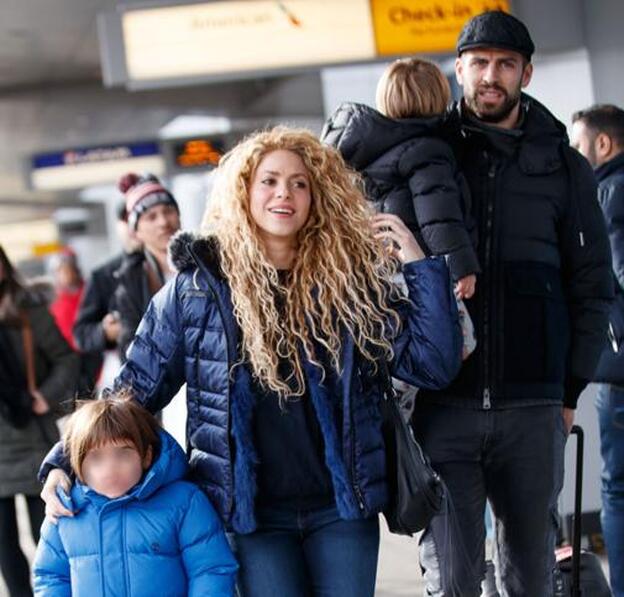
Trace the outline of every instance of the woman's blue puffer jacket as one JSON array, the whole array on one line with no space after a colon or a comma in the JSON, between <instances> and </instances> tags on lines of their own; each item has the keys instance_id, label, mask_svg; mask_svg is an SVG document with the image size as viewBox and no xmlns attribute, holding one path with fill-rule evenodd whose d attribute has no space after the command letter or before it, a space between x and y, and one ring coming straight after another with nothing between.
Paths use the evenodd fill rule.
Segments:
<instances>
[{"instance_id":1,"label":"woman's blue puffer jacket","mask_svg":"<svg viewBox=\"0 0 624 597\"><path fill-rule=\"evenodd\" d=\"M129 386L137 399L155 413L172 399L183 383L187 382L187 452L193 478L205 491L229 528L239 533L252 532L256 527L254 512L256 452L252 440L254 395L249 366L240 365L240 331L235 319L228 285L220 270L215 240L194 238L185 232L174 239L170 247L171 257L179 273L153 297L128 352L128 359L116 381L116 388ZM381 511L387 503L384 450L378 404L383 394L383 384L368 362L358 353L351 338L345 334L342 345L342 371L331 386L322 383L317 369L308 363L304 364L310 394L320 425L325 445L325 459L332 478L338 511L344 519L365 517ZM461 361L461 333L447 267L442 259L427 259L405 265L404 272L410 300L397 304L404 325L394 341L395 357L391 365L392 375L418 387L439 389L449 384L458 371Z\"/></svg>"},{"instance_id":2,"label":"woman's blue puffer jacket","mask_svg":"<svg viewBox=\"0 0 624 597\"><path fill-rule=\"evenodd\" d=\"M207 498L196 485L182 480L187 471L186 458L181 448L169 435L163 432L158 457L140 482L125 496L111 500L76 482L70 494L76 514L73 518L59 518L58 526L45 519L33 569L35 595L43 597L135 597L232 596L237 565L228 545L220 520Z\"/></svg>"}]
</instances>

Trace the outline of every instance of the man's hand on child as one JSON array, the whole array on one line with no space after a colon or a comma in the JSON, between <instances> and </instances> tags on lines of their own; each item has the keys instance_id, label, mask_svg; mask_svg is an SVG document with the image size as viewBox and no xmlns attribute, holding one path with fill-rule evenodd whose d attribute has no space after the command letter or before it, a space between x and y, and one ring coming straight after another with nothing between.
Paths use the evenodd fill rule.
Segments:
<instances>
[{"instance_id":1,"label":"man's hand on child","mask_svg":"<svg viewBox=\"0 0 624 597\"><path fill-rule=\"evenodd\" d=\"M476 275L471 274L462 278L456 283L454 291L457 299L468 299L472 297L475 293L476 281Z\"/></svg>"},{"instance_id":2,"label":"man's hand on child","mask_svg":"<svg viewBox=\"0 0 624 597\"><path fill-rule=\"evenodd\" d=\"M47 517L55 524L58 522L58 518L64 516L74 517L74 513L62 504L56 492L58 485L69 495L72 484L70 479L64 471L60 469L52 469L48 475L40 495L46 505L45 512Z\"/></svg>"}]
</instances>

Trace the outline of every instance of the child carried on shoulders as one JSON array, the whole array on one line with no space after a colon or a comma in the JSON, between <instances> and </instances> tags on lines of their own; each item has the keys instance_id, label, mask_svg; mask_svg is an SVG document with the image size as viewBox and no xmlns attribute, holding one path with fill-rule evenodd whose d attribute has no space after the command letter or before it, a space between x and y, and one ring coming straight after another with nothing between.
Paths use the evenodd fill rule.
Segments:
<instances>
[{"instance_id":1,"label":"child carried on shoulders","mask_svg":"<svg viewBox=\"0 0 624 597\"><path fill-rule=\"evenodd\" d=\"M418 58L398 59L387 67L378 84L376 95L377 110L363 104L343 103L328 120L321 135L321 141L337 148L347 163L363 176L366 196L378 212L393 214L401 218L428 254L445 256L454 282L464 337L463 357L467 358L475 349L474 329L467 309L462 301L473 297L480 268L476 252L476 227L470 216L470 194L466 180L458 169L451 146L444 139L445 110L450 99L450 87L447 79L434 63Z\"/></svg>"}]
</instances>

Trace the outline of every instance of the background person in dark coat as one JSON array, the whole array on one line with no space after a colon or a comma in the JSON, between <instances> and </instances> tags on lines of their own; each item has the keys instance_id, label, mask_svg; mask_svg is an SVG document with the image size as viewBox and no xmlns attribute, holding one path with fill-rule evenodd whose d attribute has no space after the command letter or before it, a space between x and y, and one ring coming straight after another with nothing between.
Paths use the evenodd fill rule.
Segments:
<instances>
[{"instance_id":1,"label":"background person in dark coat","mask_svg":"<svg viewBox=\"0 0 624 597\"><path fill-rule=\"evenodd\" d=\"M121 324L115 303L115 294L118 281L118 271L121 267L124 257L140 250L141 244L129 234L125 201L118 206L117 213L117 233L123 247L123 252L109 260L93 271L86 283L73 331L74 338L79 349L83 352L102 356L106 350L115 348L121 332Z\"/></svg>"},{"instance_id":2,"label":"background person in dark coat","mask_svg":"<svg viewBox=\"0 0 624 597\"><path fill-rule=\"evenodd\" d=\"M115 294L115 302L119 315L121 329L117 340L122 361L126 359L126 351L133 339L137 328L151 298L173 274L167 262L167 246L171 237L180 227L180 217L177 202L168 190L164 188L156 177L150 174L142 176L130 173L120 179L118 186L121 192L125 194L128 223L131 233L143 246L143 250L126 255L118 272L118 283Z\"/></svg>"},{"instance_id":3,"label":"background person in dark coat","mask_svg":"<svg viewBox=\"0 0 624 597\"><path fill-rule=\"evenodd\" d=\"M624 110L612 105L599 105L573 114L572 143L588 160L594 168L599 186L599 202L605 218L611 246L616 297L610 312L610 337L602 354L594 379L599 385L596 405L598 411L603 465L602 476L602 528L608 555L611 587L615 597L624 597Z\"/></svg>"},{"instance_id":4,"label":"background person in dark coat","mask_svg":"<svg viewBox=\"0 0 624 597\"><path fill-rule=\"evenodd\" d=\"M347 162L363 176L367 198L372 201L378 212L395 214L403 220L429 254L446 255L458 298L470 298L473 294L479 265L471 237L475 232L474 222L469 220L469 193L465 181L458 171L452 148L441 138L443 117L450 98L450 90L447 79L435 64L418 58L396 60L387 68L379 82L377 90L377 111L363 104L343 103L328 120L321 135L321 141L337 148Z\"/></svg>"},{"instance_id":5,"label":"background person in dark coat","mask_svg":"<svg viewBox=\"0 0 624 597\"><path fill-rule=\"evenodd\" d=\"M608 310L613 295L608 237L596 198L596 185L589 163L568 145L565 129L544 107L521 92L531 82L533 43L525 25L509 14L497 11L480 14L467 22L459 37L456 76L464 97L450 112L449 127L459 166L470 185L473 215L478 225L478 254L482 270L473 299L466 303L476 327L477 347L451 385L441 392L420 391L412 420L417 435L451 492L465 551L458 548L461 542L445 542L444 520L438 516L422 535L420 555L429 595L479 596L484 567L484 508L488 499L495 515L496 537L494 548L501 593L511 596L542 597L552 596L557 499L563 482L564 446L579 394L592 378L603 346ZM453 561L452 578L441 578L440 560Z\"/></svg>"},{"instance_id":6,"label":"background person in dark coat","mask_svg":"<svg viewBox=\"0 0 624 597\"><path fill-rule=\"evenodd\" d=\"M44 505L38 495L41 488L36 476L41 460L59 436L53 412L65 399L71 399L78 380L79 358L64 339L48 309L48 298L42 292L29 288L22 284L0 245L0 498L0 569L12 597L23 597L31 595L28 563L20 548L15 507L15 495L25 495L33 538L37 543L44 516ZM32 334L33 354L36 391L31 393L27 386L26 363L23 338L24 319L29 321ZM9 402L18 419L8 416Z\"/></svg>"}]
</instances>

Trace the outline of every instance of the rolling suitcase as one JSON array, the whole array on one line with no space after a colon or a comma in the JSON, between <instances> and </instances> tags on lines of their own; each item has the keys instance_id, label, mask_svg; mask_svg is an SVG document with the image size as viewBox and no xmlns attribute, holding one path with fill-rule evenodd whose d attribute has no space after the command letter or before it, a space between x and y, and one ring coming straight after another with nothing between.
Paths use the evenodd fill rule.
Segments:
<instances>
[{"instance_id":1,"label":"rolling suitcase","mask_svg":"<svg viewBox=\"0 0 624 597\"><path fill-rule=\"evenodd\" d=\"M602 569L600 561L596 554L581 549L581 537L582 533L581 524L584 435L581 426L574 425L571 430L571 435L576 435L577 441L574 512L572 547L565 547L557 550L557 569L555 575L555 597L611 597L612 594Z\"/></svg>"}]
</instances>

